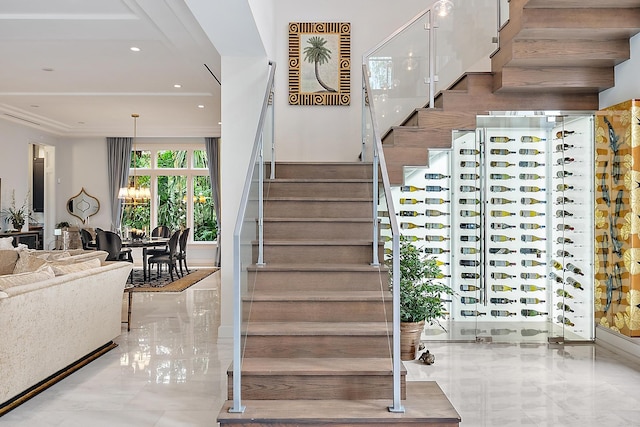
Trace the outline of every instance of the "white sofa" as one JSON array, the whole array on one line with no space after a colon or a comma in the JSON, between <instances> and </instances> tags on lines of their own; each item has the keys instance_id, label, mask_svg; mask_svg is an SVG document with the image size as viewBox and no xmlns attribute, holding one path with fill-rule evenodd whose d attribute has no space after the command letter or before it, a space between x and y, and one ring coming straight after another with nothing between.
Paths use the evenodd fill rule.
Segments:
<instances>
[{"instance_id":1,"label":"white sofa","mask_svg":"<svg viewBox=\"0 0 640 427\"><path fill-rule=\"evenodd\" d=\"M95 267L96 261L83 261L82 264L91 263L89 267L72 273L73 269L51 278L12 286L0 285L0 364L0 415L31 396L23 394L46 379L99 349L108 347L121 332L121 321L123 293L132 265L127 262L98 263ZM93 254L81 254L75 261L98 257L104 260L106 253L94 251Z\"/></svg>"}]
</instances>

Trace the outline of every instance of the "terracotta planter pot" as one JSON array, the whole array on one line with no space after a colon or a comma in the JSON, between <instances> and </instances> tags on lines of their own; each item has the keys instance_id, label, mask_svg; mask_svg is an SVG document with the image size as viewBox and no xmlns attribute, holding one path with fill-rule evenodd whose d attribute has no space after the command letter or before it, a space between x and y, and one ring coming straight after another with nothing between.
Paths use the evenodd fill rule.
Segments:
<instances>
[{"instance_id":1,"label":"terracotta planter pot","mask_svg":"<svg viewBox=\"0 0 640 427\"><path fill-rule=\"evenodd\" d=\"M411 360L415 360L419 346L421 334L424 329L425 321L415 323L407 322L402 322L400 326L401 336L401 360L406 361Z\"/></svg>"}]
</instances>

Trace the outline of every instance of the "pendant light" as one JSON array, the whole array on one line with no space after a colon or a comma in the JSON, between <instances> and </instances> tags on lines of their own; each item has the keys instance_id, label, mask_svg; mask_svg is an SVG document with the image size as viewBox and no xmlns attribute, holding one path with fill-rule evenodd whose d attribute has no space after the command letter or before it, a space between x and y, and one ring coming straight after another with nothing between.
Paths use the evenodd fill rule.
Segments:
<instances>
[{"instance_id":1,"label":"pendant light","mask_svg":"<svg viewBox=\"0 0 640 427\"><path fill-rule=\"evenodd\" d=\"M132 204L136 205L149 203L151 196L150 189L147 187L141 188L138 184L137 170L136 169L138 152L137 147L137 120L140 116L134 113L130 116L134 119L133 146L133 177L129 181L129 186L120 188L118 198L124 200L124 204Z\"/></svg>"},{"instance_id":2,"label":"pendant light","mask_svg":"<svg viewBox=\"0 0 640 427\"><path fill-rule=\"evenodd\" d=\"M438 1L434 3L432 7L434 12L437 16L443 17L448 15L452 12L454 5L452 1L450 0L438 0Z\"/></svg>"}]
</instances>

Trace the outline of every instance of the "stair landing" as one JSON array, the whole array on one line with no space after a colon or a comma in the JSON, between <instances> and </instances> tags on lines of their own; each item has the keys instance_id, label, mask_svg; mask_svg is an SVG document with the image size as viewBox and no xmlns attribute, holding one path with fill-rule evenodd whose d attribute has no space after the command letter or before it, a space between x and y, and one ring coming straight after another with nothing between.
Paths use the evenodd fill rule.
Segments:
<instances>
[{"instance_id":1,"label":"stair landing","mask_svg":"<svg viewBox=\"0 0 640 427\"><path fill-rule=\"evenodd\" d=\"M387 407L392 403L389 399L375 400L261 400L242 401L246 408L243 414L229 413L233 401L226 401L218 417L221 426L248 427L270 426L289 427L304 425L306 427L323 426L346 427L359 427L375 425L391 425L397 427L427 426L431 427L458 426L461 420L460 416L435 381L407 382L407 399L402 401L406 413L391 413Z\"/></svg>"}]
</instances>

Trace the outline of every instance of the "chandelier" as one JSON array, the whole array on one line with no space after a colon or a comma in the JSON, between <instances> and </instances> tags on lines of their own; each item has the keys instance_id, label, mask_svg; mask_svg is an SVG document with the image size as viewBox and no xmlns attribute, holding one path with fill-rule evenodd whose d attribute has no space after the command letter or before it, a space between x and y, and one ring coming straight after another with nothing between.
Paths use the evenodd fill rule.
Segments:
<instances>
[{"instance_id":1,"label":"chandelier","mask_svg":"<svg viewBox=\"0 0 640 427\"><path fill-rule=\"evenodd\" d=\"M136 168L138 157L138 152L136 144L137 140L137 120L140 116L134 113L131 116L134 120L133 149L133 176L129 178L129 186L120 188L118 198L123 200L125 204L146 204L150 202L151 195L149 187L141 187L138 182L138 178L136 172Z\"/></svg>"},{"instance_id":2,"label":"chandelier","mask_svg":"<svg viewBox=\"0 0 640 427\"><path fill-rule=\"evenodd\" d=\"M452 11L454 6L452 1L450 0L439 0L433 4L433 10L435 14L441 17L443 17L449 15Z\"/></svg>"}]
</instances>

